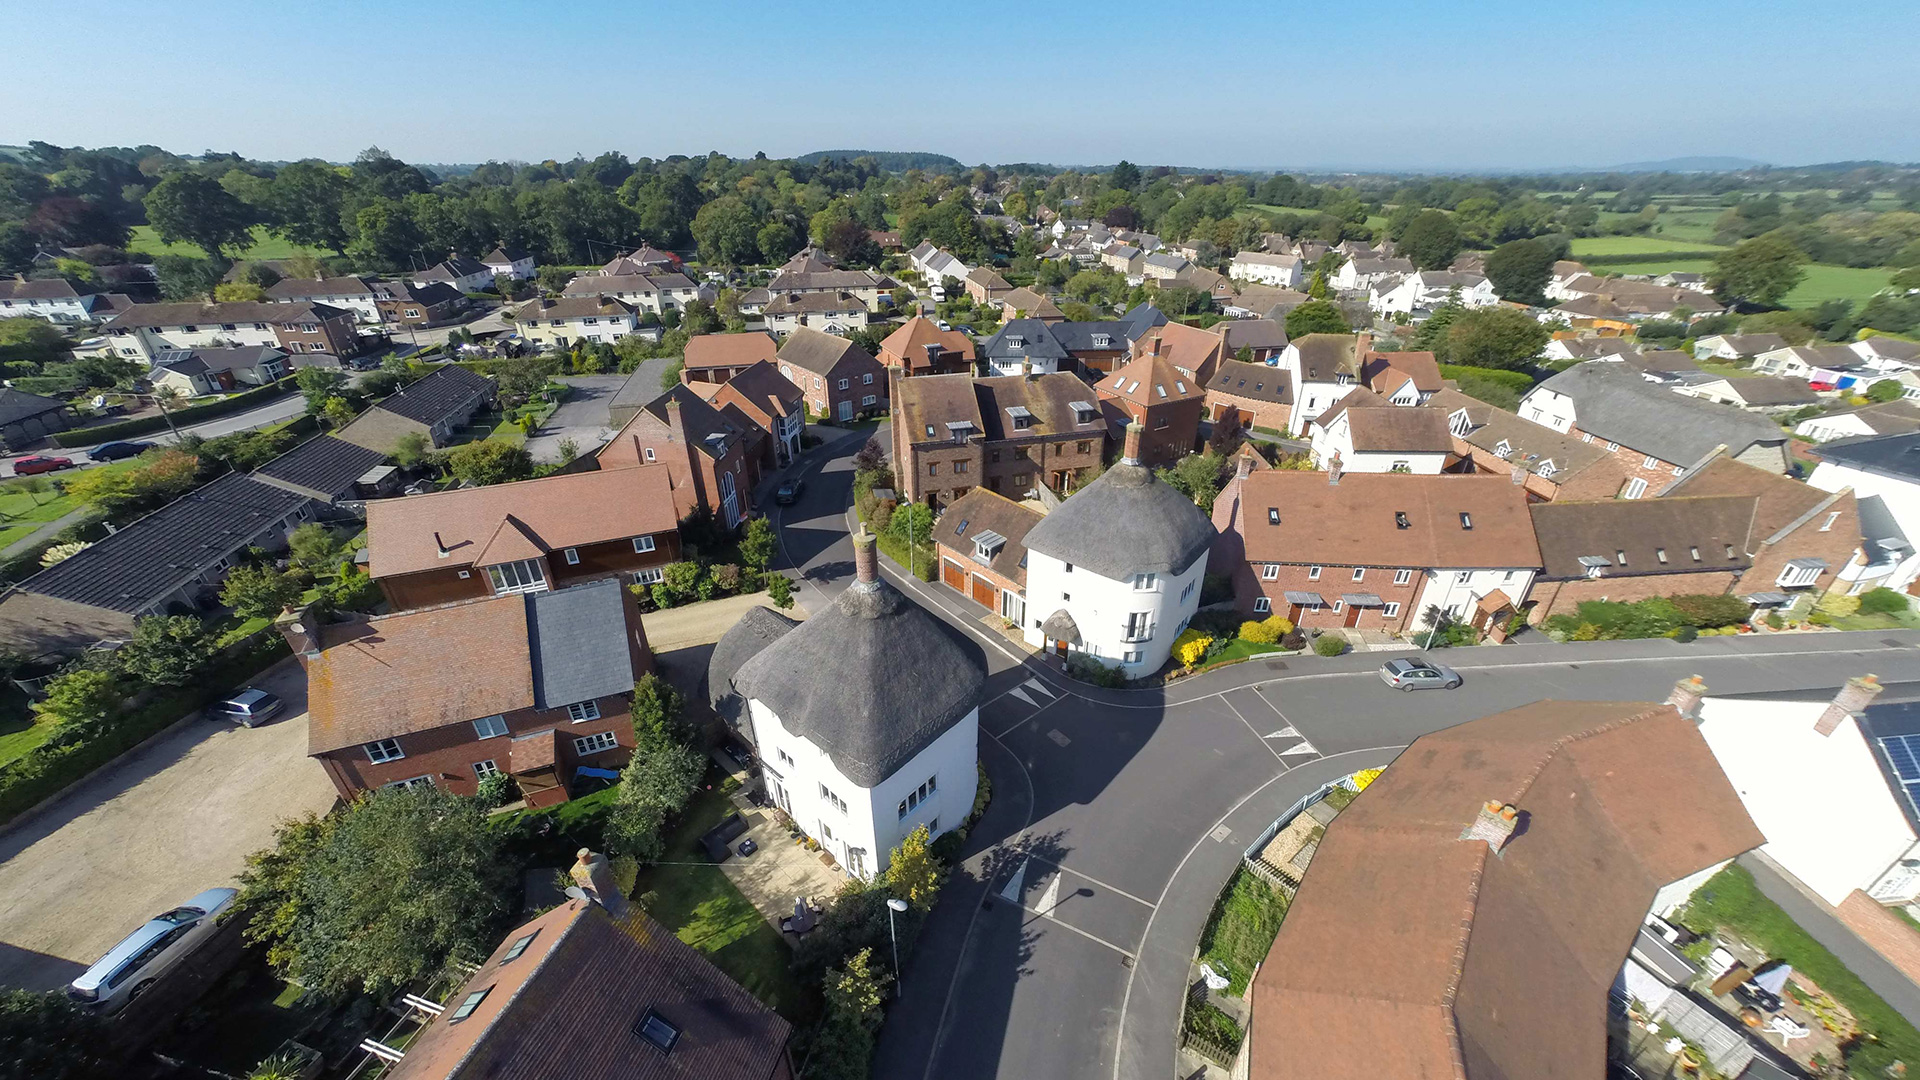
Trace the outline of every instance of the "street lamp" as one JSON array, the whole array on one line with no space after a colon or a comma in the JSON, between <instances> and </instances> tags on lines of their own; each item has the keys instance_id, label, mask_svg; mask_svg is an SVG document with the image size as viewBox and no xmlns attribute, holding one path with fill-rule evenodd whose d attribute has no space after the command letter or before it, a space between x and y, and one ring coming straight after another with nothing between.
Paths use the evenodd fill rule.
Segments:
<instances>
[{"instance_id":1,"label":"street lamp","mask_svg":"<svg viewBox=\"0 0 1920 1080\"><path fill-rule=\"evenodd\" d=\"M897 934L894 923L895 913L905 913L908 909L907 901L897 898L890 898L886 901L889 912L889 928L892 944L896 981L896 998L903 997L903 988L898 955Z\"/></svg>"}]
</instances>

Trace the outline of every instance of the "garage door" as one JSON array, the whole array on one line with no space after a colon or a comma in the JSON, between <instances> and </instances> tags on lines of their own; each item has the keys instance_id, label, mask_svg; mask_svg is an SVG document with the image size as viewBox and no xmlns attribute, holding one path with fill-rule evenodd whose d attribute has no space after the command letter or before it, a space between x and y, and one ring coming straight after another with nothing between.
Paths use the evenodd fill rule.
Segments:
<instances>
[{"instance_id":1,"label":"garage door","mask_svg":"<svg viewBox=\"0 0 1920 1080\"><path fill-rule=\"evenodd\" d=\"M942 560L942 580L944 584L964 594L966 590L965 580L966 576L962 568L952 561Z\"/></svg>"},{"instance_id":2,"label":"garage door","mask_svg":"<svg viewBox=\"0 0 1920 1080\"><path fill-rule=\"evenodd\" d=\"M986 607L991 611L998 611L998 592L996 587L991 581L980 575L975 575L973 579L973 599L978 603Z\"/></svg>"}]
</instances>

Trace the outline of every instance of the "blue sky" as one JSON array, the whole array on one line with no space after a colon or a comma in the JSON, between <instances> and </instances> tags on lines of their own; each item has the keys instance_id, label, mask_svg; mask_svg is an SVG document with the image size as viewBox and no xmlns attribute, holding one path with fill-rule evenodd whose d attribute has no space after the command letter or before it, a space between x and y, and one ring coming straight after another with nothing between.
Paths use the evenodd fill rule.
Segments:
<instances>
[{"instance_id":1,"label":"blue sky","mask_svg":"<svg viewBox=\"0 0 1920 1080\"><path fill-rule=\"evenodd\" d=\"M1492 169L1605 164L1696 155L1738 156L1785 164L1860 158L1920 161L1920 83L1911 78L1920 4L1889 2L1571 2L1125 3L874 5L386 0L101 3L8 0L0 61L0 144L38 138L66 145L154 143L182 153L218 148L261 158L348 157L373 143L420 163L559 158L617 149L632 157L764 151L773 156L836 148L929 150L976 162L1140 163L1227 167Z\"/></svg>"}]
</instances>

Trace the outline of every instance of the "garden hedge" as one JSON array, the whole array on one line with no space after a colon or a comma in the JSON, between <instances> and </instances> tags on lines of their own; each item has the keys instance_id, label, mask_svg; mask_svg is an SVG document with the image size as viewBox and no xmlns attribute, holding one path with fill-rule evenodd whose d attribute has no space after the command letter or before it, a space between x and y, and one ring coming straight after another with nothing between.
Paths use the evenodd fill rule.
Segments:
<instances>
[{"instance_id":1,"label":"garden hedge","mask_svg":"<svg viewBox=\"0 0 1920 1080\"><path fill-rule=\"evenodd\" d=\"M293 390L293 379L289 378L218 401L175 409L169 414L174 424L181 426L255 408L280 399ZM132 438L168 429L167 417L155 415L61 432L51 437L55 445L64 448L95 445L103 442Z\"/></svg>"}]
</instances>

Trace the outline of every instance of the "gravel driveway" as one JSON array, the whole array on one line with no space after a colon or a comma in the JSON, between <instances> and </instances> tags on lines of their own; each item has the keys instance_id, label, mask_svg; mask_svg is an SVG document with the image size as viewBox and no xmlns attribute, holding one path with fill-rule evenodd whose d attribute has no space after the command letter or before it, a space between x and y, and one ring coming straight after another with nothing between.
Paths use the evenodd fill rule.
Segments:
<instances>
[{"instance_id":1,"label":"gravel driveway","mask_svg":"<svg viewBox=\"0 0 1920 1080\"><path fill-rule=\"evenodd\" d=\"M253 682L287 700L289 712L257 729L196 721L176 727L131 756L85 780L52 807L0 835L0 986L53 990L71 980L141 922L207 888L231 884L243 868L246 854L270 844L274 825L282 819L332 807L336 796L320 765L307 758L306 685L303 671L289 658Z\"/></svg>"}]
</instances>

